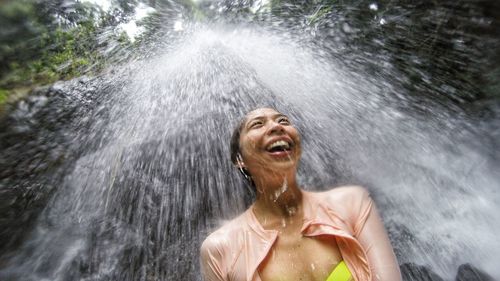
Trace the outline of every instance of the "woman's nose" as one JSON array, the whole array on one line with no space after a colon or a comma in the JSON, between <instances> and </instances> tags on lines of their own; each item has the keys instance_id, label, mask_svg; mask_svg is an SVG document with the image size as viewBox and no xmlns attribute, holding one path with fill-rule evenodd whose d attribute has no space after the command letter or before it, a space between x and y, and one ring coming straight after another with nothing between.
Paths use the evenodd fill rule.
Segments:
<instances>
[{"instance_id":1,"label":"woman's nose","mask_svg":"<svg viewBox=\"0 0 500 281\"><path fill-rule=\"evenodd\" d=\"M284 132L284 128L282 124L276 121L270 121L269 133L279 133Z\"/></svg>"}]
</instances>

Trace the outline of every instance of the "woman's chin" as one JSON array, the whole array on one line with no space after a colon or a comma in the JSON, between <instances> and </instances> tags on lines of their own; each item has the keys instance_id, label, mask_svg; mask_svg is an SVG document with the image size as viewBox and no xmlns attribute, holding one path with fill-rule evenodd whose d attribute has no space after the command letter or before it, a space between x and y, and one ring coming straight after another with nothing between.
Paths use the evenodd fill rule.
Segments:
<instances>
[{"instance_id":1,"label":"woman's chin","mask_svg":"<svg viewBox=\"0 0 500 281\"><path fill-rule=\"evenodd\" d=\"M290 173L295 173L297 169L297 163L291 159L285 159L287 160L282 160L274 161L270 163L268 163L267 168L275 173L286 175Z\"/></svg>"}]
</instances>

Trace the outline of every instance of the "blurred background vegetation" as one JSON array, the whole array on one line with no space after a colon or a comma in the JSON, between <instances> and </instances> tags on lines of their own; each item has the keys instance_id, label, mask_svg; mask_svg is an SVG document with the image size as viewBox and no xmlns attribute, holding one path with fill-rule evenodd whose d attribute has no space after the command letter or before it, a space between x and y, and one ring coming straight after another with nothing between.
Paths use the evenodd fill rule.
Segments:
<instances>
[{"instance_id":1,"label":"blurred background vegetation","mask_svg":"<svg viewBox=\"0 0 500 281\"><path fill-rule=\"evenodd\" d=\"M199 0L105 0L5 0L0 2L0 105L10 97L25 93L34 87L86 74L90 75L98 73L109 65L148 54L140 49L161 37L169 36L168 28L175 29L172 23L181 16L199 21L223 21L227 23L255 23L270 27L283 27L292 32L313 34L310 44L319 45L330 56L342 61L356 71L360 69L406 89L408 94L443 102L460 104L500 97L500 2L495 0L443 1L417 0L413 1L371 0L346 1L334 0L223 0L219 1ZM142 31L131 34L123 27L127 24ZM136 16L141 5L145 6L141 17Z\"/></svg>"},{"instance_id":2,"label":"blurred background vegetation","mask_svg":"<svg viewBox=\"0 0 500 281\"><path fill-rule=\"evenodd\" d=\"M112 6L105 10L101 6L89 1L75 1L53 0L49 1L18 0L14 1L0 1L0 104L5 102L11 93L22 93L28 91L35 86L49 84L55 81L67 79L81 75L98 73L119 52L124 55L123 49L134 48L140 45L147 32L136 38L130 38L123 29L118 29L120 23L131 19L138 1L114 1ZM154 23L144 18L136 24L151 31L155 29ZM132 55L133 51L125 54ZM155 15L151 12L148 16Z\"/></svg>"}]
</instances>

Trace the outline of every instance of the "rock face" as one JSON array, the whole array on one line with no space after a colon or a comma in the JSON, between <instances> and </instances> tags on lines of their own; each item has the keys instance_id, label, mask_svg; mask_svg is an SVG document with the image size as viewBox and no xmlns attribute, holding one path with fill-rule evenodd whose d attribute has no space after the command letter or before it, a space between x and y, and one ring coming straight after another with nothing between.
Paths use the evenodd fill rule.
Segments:
<instances>
[{"instance_id":1,"label":"rock face","mask_svg":"<svg viewBox=\"0 0 500 281\"><path fill-rule=\"evenodd\" d=\"M10 107L0 119L0 192L0 253L4 253L17 247L31 227L34 221L45 206L51 195L59 185L61 178L65 173L63 164L75 156L76 150L70 147L79 145L72 142L76 131L84 129L85 123L83 117L97 99L96 90L100 80L81 77L68 81L60 81L48 87L39 88L34 90L27 96Z\"/></svg>"},{"instance_id":2,"label":"rock face","mask_svg":"<svg viewBox=\"0 0 500 281\"><path fill-rule=\"evenodd\" d=\"M458 281L495 281L492 277L476 268L470 264L468 262L467 264L463 264L459 266L456 278L455 280Z\"/></svg>"},{"instance_id":3,"label":"rock face","mask_svg":"<svg viewBox=\"0 0 500 281\"><path fill-rule=\"evenodd\" d=\"M406 263L400 266L402 276L404 281L444 281L444 279L443 279L427 267L419 265L412 263Z\"/></svg>"},{"instance_id":4,"label":"rock face","mask_svg":"<svg viewBox=\"0 0 500 281\"><path fill-rule=\"evenodd\" d=\"M406 263L400 266L402 276L404 281L444 281L444 279L439 276L426 266L419 265L412 263ZM489 275L470 264L466 263L459 266L456 277L455 281L496 281Z\"/></svg>"}]
</instances>

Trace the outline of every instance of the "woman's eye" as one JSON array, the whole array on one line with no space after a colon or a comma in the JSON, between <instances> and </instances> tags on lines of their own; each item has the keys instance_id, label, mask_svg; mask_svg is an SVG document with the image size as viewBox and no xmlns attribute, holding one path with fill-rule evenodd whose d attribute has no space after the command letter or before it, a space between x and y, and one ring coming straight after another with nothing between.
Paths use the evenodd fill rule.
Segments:
<instances>
[{"instance_id":1,"label":"woman's eye","mask_svg":"<svg viewBox=\"0 0 500 281\"><path fill-rule=\"evenodd\" d=\"M278 121L281 125L282 124L286 125L290 124L289 120L287 118L281 117L283 118L279 118Z\"/></svg>"},{"instance_id":2,"label":"woman's eye","mask_svg":"<svg viewBox=\"0 0 500 281\"><path fill-rule=\"evenodd\" d=\"M254 128L259 126L263 124L262 123L261 121L255 121L257 122L253 122L250 124L250 128Z\"/></svg>"}]
</instances>

